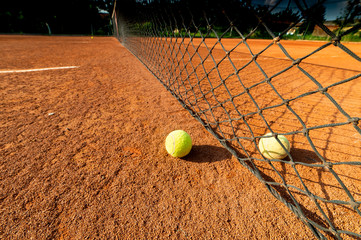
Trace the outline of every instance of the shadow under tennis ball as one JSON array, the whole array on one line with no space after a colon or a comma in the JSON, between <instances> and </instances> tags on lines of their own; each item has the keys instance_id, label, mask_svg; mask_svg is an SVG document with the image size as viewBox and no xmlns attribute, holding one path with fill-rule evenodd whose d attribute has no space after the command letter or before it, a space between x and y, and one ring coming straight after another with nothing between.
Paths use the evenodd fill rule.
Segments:
<instances>
[{"instance_id":1,"label":"shadow under tennis ball","mask_svg":"<svg viewBox=\"0 0 361 240\"><path fill-rule=\"evenodd\" d=\"M307 150L303 149L296 148L292 148L290 152L294 161L295 162L311 164L319 164L323 162L319 158L314 151ZM285 160L289 160L288 156Z\"/></svg>"},{"instance_id":2,"label":"shadow under tennis ball","mask_svg":"<svg viewBox=\"0 0 361 240\"><path fill-rule=\"evenodd\" d=\"M192 148L191 152L186 156L181 159L183 159L187 161L199 163L222 161L223 160L230 159L232 156L230 152L224 148L215 146L207 145L194 145Z\"/></svg>"}]
</instances>

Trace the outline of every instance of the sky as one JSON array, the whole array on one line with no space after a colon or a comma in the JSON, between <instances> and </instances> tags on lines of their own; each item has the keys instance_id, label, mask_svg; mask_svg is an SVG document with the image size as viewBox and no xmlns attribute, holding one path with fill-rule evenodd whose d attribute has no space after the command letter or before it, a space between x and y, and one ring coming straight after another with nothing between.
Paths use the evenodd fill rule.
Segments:
<instances>
[{"instance_id":1,"label":"sky","mask_svg":"<svg viewBox=\"0 0 361 240\"><path fill-rule=\"evenodd\" d=\"M333 0L335 1L325 1L327 2L323 5L326 7L326 20L332 20L336 19L337 16L341 16L339 15L342 14L343 9L345 9L347 2L347 0L337 0L339 1Z\"/></svg>"},{"instance_id":2,"label":"sky","mask_svg":"<svg viewBox=\"0 0 361 240\"><path fill-rule=\"evenodd\" d=\"M326 0L324 4L326 8L326 20L334 20L339 16L341 15L347 3L347 0ZM276 4L279 0L253 0L252 3L256 5L267 5L271 6ZM280 11L286 8L289 1L287 0L283 0L275 10L280 10ZM305 0L309 6L311 6L316 3L317 3L317 0ZM290 7L295 10L297 10L298 9L296 5L294 0L291 3Z\"/></svg>"}]
</instances>

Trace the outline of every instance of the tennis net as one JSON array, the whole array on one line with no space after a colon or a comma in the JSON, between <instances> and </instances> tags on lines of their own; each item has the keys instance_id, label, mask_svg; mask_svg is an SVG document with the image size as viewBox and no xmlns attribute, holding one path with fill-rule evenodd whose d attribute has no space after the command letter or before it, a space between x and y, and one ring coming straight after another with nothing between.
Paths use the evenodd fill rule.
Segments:
<instances>
[{"instance_id":1,"label":"tennis net","mask_svg":"<svg viewBox=\"0 0 361 240\"><path fill-rule=\"evenodd\" d=\"M361 238L361 94L361 45L347 42L361 38L360 1L346 1L344 10L336 21L326 21L326 13L337 7L326 1L279 0L274 1L225 0L221 1L160 0L137 1L125 0L115 2L113 17L114 34L125 47L134 54L195 119L199 121L208 131L266 186L272 195L283 203L309 228L318 239L335 238ZM262 155L258 141L274 136L287 154L285 159L269 159ZM292 147L289 152L279 139L279 135L286 136Z\"/></svg>"}]
</instances>

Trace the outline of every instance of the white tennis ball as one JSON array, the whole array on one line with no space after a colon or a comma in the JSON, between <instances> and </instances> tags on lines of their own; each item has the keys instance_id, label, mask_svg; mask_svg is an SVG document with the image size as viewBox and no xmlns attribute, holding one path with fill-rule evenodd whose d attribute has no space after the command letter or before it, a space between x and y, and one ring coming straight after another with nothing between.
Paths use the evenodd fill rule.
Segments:
<instances>
[{"instance_id":1,"label":"white tennis ball","mask_svg":"<svg viewBox=\"0 0 361 240\"><path fill-rule=\"evenodd\" d=\"M171 156L176 157L183 157L187 155L191 150L192 146L192 141L190 135L186 132L182 130L175 130L168 135L165 141L165 146L167 151Z\"/></svg>"},{"instance_id":2,"label":"white tennis ball","mask_svg":"<svg viewBox=\"0 0 361 240\"><path fill-rule=\"evenodd\" d=\"M271 136L273 137L262 138L260 139L259 144L259 149L263 156L268 159L282 159L286 157L287 156L287 152L283 149L286 148L289 153L290 149L290 144L286 137L282 135L277 135L278 140L281 142L284 147L284 148L281 145L272 134L273 133L267 133L267 134L263 136Z\"/></svg>"}]
</instances>

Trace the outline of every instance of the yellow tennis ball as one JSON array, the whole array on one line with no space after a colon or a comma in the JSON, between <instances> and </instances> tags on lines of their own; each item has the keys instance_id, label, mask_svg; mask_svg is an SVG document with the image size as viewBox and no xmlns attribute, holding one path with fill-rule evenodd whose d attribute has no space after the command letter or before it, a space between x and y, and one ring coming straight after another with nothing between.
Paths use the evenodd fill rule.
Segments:
<instances>
[{"instance_id":1,"label":"yellow tennis ball","mask_svg":"<svg viewBox=\"0 0 361 240\"><path fill-rule=\"evenodd\" d=\"M183 157L187 155L191 150L192 146L192 141L190 135L186 132L182 130L175 130L168 135L165 141L165 146L167 151L171 156L176 157Z\"/></svg>"},{"instance_id":2,"label":"yellow tennis ball","mask_svg":"<svg viewBox=\"0 0 361 240\"><path fill-rule=\"evenodd\" d=\"M281 145L272 134L273 133L267 133L267 134L263 136L271 136L273 137L262 138L260 139L259 144L259 149L264 157L268 159L282 159L286 157L287 153L284 149L285 147L286 148L289 153L290 149L290 144L286 137L282 135L277 135L278 139L282 144L284 148L281 146Z\"/></svg>"}]
</instances>

